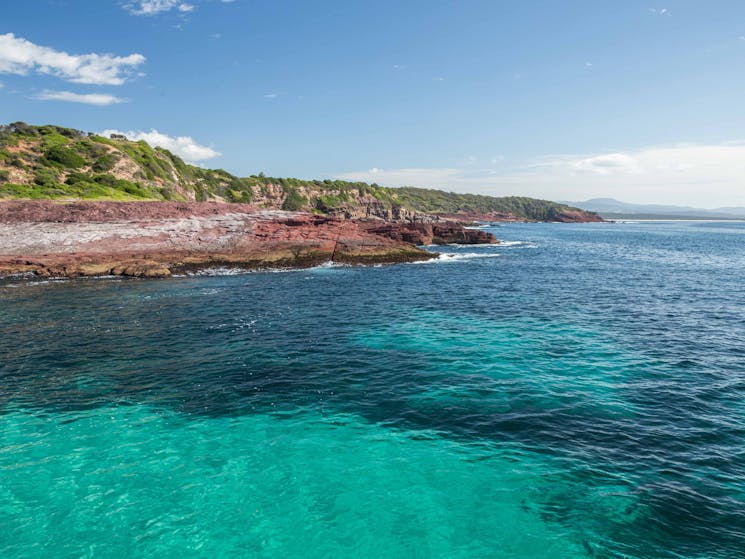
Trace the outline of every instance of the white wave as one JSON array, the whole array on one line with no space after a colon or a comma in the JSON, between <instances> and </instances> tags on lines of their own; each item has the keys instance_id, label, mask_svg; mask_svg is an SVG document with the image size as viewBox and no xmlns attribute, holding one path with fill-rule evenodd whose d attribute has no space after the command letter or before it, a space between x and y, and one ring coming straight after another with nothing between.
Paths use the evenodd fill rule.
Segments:
<instances>
[{"instance_id":1,"label":"white wave","mask_svg":"<svg viewBox=\"0 0 745 559\"><path fill-rule=\"evenodd\" d=\"M503 247L528 248L536 248L539 246L535 242L516 240L511 241L500 241L498 246Z\"/></svg>"},{"instance_id":2,"label":"white wave","mask_svg":"<svg viewBox=\"0 0 745 559\"><path fill-rule=\"evenodd\" d=\"M466 261L485 258L493 258L501 256L497 253L480 253L471 252L467 253L440 253L437 258L417 262L413 262L410 264L423 264L442 263L446 263L462 261Z\"/></svg>"},{"instance_id":3,"label":"white wave","mask_svg":"<svg viewBox=\"0 0 745 559\"><path fill-rule=\"evenodd\" d=\"M306 269L306 271L313 273L323 273L339 269L350 268L354 266L351 264L335 262L331 261L328 261L323 263Z\"/></svg>"},{"instance_id":4,"label":"white wave","mask_svg":"<svg viewBox=\"0 0 745 559\"><path fill-rule=\"evenodd\" d=\"M185 276L230 276L244 274L250 271L244 268L218 266L186 272Z\"/></svg>"},{"instance_id":5,"label":"white wave","mask_svg":"<svg viewBox=\"0 0 745 559\"><path fill-rule=\"evenodd\" d=\"M448 247L464 249L481 249L494 248L499 246L498 244L492 243L460 244L462 243L447 243L449 244L429 245L419 245L420 247L431 252L438 252L444 249L442 247Z\"/></svg>"},{"instance_id":6,"label":"white wave","mask_svg":"<svg viewBox=\"0 0 745 559\"><path fill-rule=\"evenodd\" d=\"M0 287L14 288L35 287L54 284L66 283L72 281L72 279L63 277L56 278L56 277L45 279L38 279L38 276L22 274L24 275L17 274L19 275L10 276L3 279L20 280L20 283L0 283ZM79 280L98 279L96 278L75 278Z\"/></svg>"}]
</instances>

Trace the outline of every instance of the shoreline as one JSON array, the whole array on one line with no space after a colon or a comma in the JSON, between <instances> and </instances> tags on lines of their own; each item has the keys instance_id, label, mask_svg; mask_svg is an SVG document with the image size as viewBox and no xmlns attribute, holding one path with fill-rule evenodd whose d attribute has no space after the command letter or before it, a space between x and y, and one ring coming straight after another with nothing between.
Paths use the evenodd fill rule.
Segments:
<instances>
[{"instance_id":1,"label":"shoreline","mask_svg":"<svg viewBox=\"0 0 745 559\"><path fill-rule=\"evenodd\" d=\"M68 204L46 201L13 201L0 203L0 278L28 274L38 277L124 276L161 278L221 266L253 270L308 268L328 263L369 265L425 261L439 256L416 245L459 243L496 243L491 233L469 230L454 222L433 223L389 222L378 220L352 220L306 213L261 209L241 204L158 202L79 202Z\"/></svg>"}]
</instances>

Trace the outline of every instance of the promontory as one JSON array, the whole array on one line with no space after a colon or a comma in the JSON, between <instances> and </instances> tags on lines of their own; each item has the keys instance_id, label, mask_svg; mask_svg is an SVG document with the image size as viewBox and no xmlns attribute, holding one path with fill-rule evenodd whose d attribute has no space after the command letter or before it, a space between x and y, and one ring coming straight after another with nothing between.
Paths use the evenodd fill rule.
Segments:
<instances>
[{"instance_id":1,"label":"promontory","mask_svg":"<svg viewBox=\"0 0 745 559\"><path fill-rule=\"evenodd\" d=\"M549 201L520 197L490 197L416 188L388 188L373 184L332 180L305 180L267 177L262 174L241 178L223 170L211 170L189 165L168 150L114 135L108 137L57 126L34 126L19 122L0 127L0 275L29 274L48 276L119 275L161 277L177 272L221 265L243 268L299 267L331 262L358 264L408 262L435 257L421 245L457 243L469 244L498 242L492 234L465 226L476 221L549 221L572 222L603 221L597 214Z\"/></svg>"}]
</instances>

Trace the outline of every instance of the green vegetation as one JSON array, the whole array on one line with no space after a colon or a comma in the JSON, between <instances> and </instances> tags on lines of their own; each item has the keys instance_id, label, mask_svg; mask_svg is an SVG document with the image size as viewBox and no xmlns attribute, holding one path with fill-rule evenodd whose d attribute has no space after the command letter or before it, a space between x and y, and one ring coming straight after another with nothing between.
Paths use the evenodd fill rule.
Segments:
<instances>
[{"instance_id":1,"label":"green vegetation","mask_svg":"<svg viewBox=\"0 0 745 559\"><path fill-rule=\"evenodd\" d=\"M308 202L307 198L301 195L295 187L287 187L287 195L282 205L282 210L293 211L298 211L304 208Z\"/></svg>"},{"instance_id":2,"label":"green vegetation","mask_svg":"<svg viewBox=\"0 0 745 559\"><path fill-rule=\"evenodd\" d=\"M45 151L45 156L46 160L57 165L68 168L81 168L85 163L85 159L73 150L60 146L54 146Z\"/></svg>"},{"instance_id":3,"label":"green vegetation","mask_svg":"<svg viewBox=\"0 0 745 559\"><path fill-rule=\"evenodd\" d=\"M562 204L549 201L523 197L494 197L482 195L452 193L438 190L407 187L396 189L398 198L402 205L411 209L422 212L455 213L459 212L508 214L533 220L542 221L549 221L555 219L561 212L574 209Z\"/></svg>"},{"instance_id":4,"label":"green vegetation","mask_svg":"<svg viewBox=\"0 0 745 559\"><path fill-rule=\"evenodd\" d=\"M360 182L267 177L262 173L241 179L222 169L205 169L190 165L166 149L150 146L145 141L134 142L121 135L107 137L52 125L38 126L18 122L0 127L0 198L148 200L221 200L295 211L302 210L320 213L353 213L361 208L373 206L380 213L402 209L417 212L503 214L530 220L554 220L567 211L581 211L557 203L521 197L497 197L450 193L437 190L407 187L391 188Z\"/></svg>"}]
</instances>

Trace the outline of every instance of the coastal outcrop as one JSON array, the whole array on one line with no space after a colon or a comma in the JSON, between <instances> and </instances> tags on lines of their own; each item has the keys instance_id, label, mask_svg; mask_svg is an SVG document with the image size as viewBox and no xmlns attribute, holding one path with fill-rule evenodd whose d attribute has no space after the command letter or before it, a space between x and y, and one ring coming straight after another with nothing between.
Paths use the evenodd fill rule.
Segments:
<instances>
[{"instance_id":1,"label":"coastal outcrop","mask_svg":"<svg viewBox=\"0 0 745 559\"><path fill-rule=\"evenodd\" d=\"M66 277L112 275L148 277L164 277L179 272L217 266L253 268L303 267L328 262L359 264L404 262L424 260L437 256L406 241L377 233L355 221L305 213L262 209L240 204L165 202L79 202L64 204L47 201L13 201L0 203L0 275L23 274Z\"/></svg>"},{"instance_id":2,"label":"coastal outcrop","mask_svg":"<svg viewBox=\"0 0 745 559\"><path fill-rule=\"evenodd\" d=\"M541 221L572 222L603 221L598 215L554 202L523 197L494 197L411 187L391 188L360 182L266 177L263 173L241 178L221 169L205 169L188 164L169 151L115 134L108 137L53 125L35 126L19 122L0 126L0 276L25 273L49 276L121 275L159 278L191 269L225 265L246 268L299 267L328 262L359 263L386 263L422 260L436 256L419 245L496 243L493 234L466 226L477 221Z\"/></svg>"},{"instance_id":3,"label":"coastal outcrop","mask_svg":"<svg viewBox=\"0 0 745 559\"><path fill-rule=\"evenodd\" d=\"M454 221L442 221L438 222L409 222L381 223L366 224L365 227L368 232L387 237L395 240L418 245L470 244L491 244L499 242L493 234L479 229L469 229Z\"/></svg>"}]
</instances>

